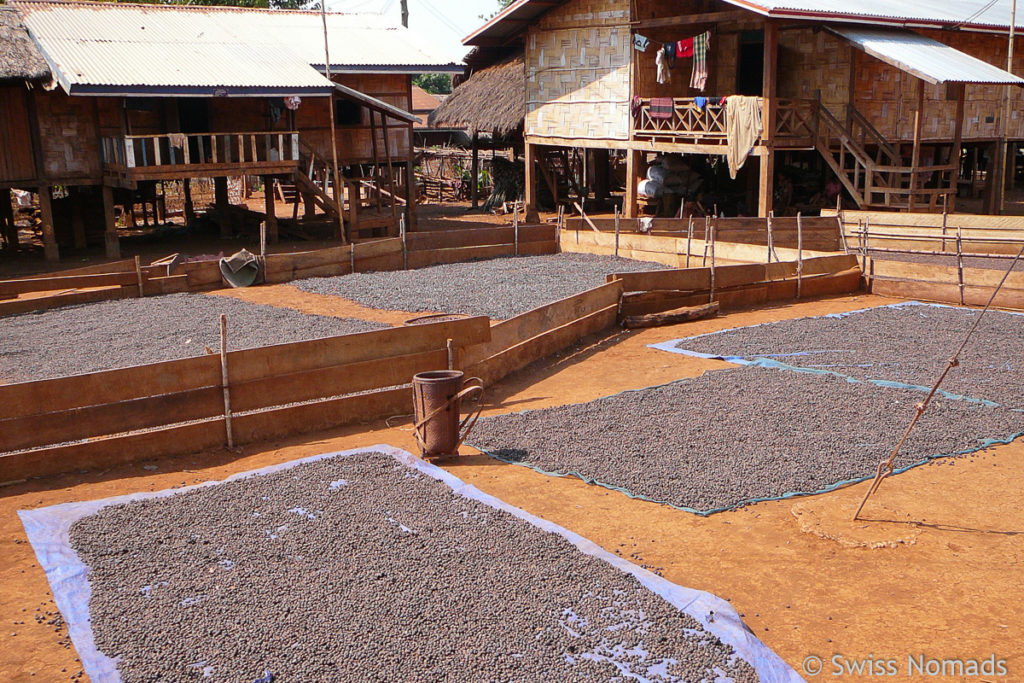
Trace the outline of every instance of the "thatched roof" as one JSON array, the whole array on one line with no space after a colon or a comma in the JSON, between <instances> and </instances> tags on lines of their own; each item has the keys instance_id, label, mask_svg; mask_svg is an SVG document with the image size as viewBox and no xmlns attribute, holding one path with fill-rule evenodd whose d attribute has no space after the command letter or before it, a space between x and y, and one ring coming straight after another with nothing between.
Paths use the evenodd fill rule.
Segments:
<instances>
[{"instance_id":1,"label":"thatched roof","mask_svg":"<svg viewBox=\"0 0 1024 683\"><path fill-rule=\"evenodd\" d=\"M0 6L0 82L25 80L36 81L49 78L50 74L48 66L39 50L30 37L18 11L13 7Z\"/></svg>"},{"instance_id":2,"label":"thatched roof","mask_svg":"<svg viewBox=\"0 0 1024 683\"><path fill-rule=\"evenodd\" d=\"M459 85L431 115L428 121L433 128L466 128L471 133L492 133L498 136L506 136L518 130L523 123L526 110L526 94L524 57L519 54L477 71Z\"/></svg>"}]
</instances>

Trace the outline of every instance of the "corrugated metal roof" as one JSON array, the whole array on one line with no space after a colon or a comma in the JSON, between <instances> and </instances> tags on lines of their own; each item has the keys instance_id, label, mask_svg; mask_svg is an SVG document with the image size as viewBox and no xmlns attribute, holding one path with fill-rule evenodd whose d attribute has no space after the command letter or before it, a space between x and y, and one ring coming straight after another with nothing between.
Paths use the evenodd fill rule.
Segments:
<instances>
[{"instance_id":1,"label":"corrugated metal roof","mask_svg":"<svg viewBox=\"0 0 1024 683\"><path fill-rule=\"evenodd\" d=\"M832 27L831 30L872 56L933 84L947 83L1004 84L1024 85L1024 80L1004 70L930 38L906 30L894 29Z\"/></svg>"},{"instance_id":2,"label":"corrugated metal roof","mask_svg":"<svg viewBox=\"0 0 1024 683\"><path fill-rule=\"evenodd\" d=\"M318 12L258 10L243 8L44 2L25 0L12 3L22 12L26 24L67 92L87 94L219 94L252 95L329 94L331 86L317 71L323 67L323 27ZM388 29L377 16L328 14L332 71L404 71L411 63L418 71L431 71L446 66L445 61L414 45L406 29Z\"/></svg>"},{"instance_id":3,"label":"corrugated metal roof","mask_svg":"<svg viewBox=\"0 0 1024 683\"><path fill-rule=\"evenodd\" d=\"M904 25L941 26L961 26L967 28L990 29L1008 29L1010 23L1012 0L725 0L725 2L771 16L802 18L819 18L835 21L845 20L866 23L882 23ZM1016 25L1024 27L1024 7L1017 11Z\"/></svg>"},{"instance_id":4,"label":"corrugated metal roof","mask_svg":"<svg viewBox=\"0 0 1024 683\"><path fill-rule=\"evenodd\" d=\"M896 25L914 25L940 27L958 26L967 29L990 30L1007 30L1010 24L1012 0L723 0L729 4L767 16ZM534 20L557 4L557 0L518 0L464 39L464 44L481 46L500 45L524 30ZM1024 29L1024 2L1016 15L1016 24Z\"/></svg>"}]
</instances>

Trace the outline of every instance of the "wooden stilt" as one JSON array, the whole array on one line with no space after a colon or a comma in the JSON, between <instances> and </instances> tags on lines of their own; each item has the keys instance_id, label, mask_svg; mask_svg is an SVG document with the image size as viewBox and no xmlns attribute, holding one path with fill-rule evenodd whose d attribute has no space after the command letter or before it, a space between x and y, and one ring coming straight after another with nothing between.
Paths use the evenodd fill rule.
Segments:
<instances>
[{"instance_id":1,"label":"wooden stilt","mask_svg":"<svg viewBox=\"0 0 1024 683\"><path fill-rule=\"evenodd\" d=\"M53 222L52 199L52 188L49 186L41 186L38 192L40 208L44 246L45 260L51 262L55 262L59 261L59 248L56 239L55 230Z\"/></svg>"},{"instance_id":2,"label":"wooden stilt","mask_svg":"<svg viewBox=\"0 0 1024 683\"><path fill-rule=\"evenodd\" d=\"M145 297L143 276L141 266L140 257L135 254L134 259L135 272L137 276L138 295L140 298Z\"/></svg>"},{"instance_id":3,"label":"wooden stilt","mask_svg":"<svg viewBox=\"0 0 1024 683\"><path fill-rule=\"evenodd\" d=\"M374 179L377 209L378 213L382 213L382 196L380 191L381 187L380 161L377 140L376 115L374 110L370 108L369 114L371 129L371 143L374 162ZM356 191L360 191L357 186Z\"/></svg>"},{"instance_id":4,"label":"wooden stilt","mask_svg":"<svg viewBox=\"0 0 1024 683\"><path fill-rule=\"evenodd\" d=\"M75 187L70 190L72 198L72 222L74 245L75 250L81 250L86 248L86 234L84 220L84 204L81 188Z\"/></svg>"},{"instance_id":5,"label":"wooden stilt","mask_svg":"<svg viewBox=\"0 0 1024 683\"><path fill-rule=\"evenodd\" d=\"M391 228L387 233L389 237L394 235L393 230L397 229L398 225L397 210L397 196L395 191L394 174L394 167L392 161L388 131L388 124L387 117L381 112L381 121L383 144L388 173L388 188L392 219Z\"/></svg>"},{"instance_id":6,"label":"wooden stilt","mask_svg":"<svg viewBox=\"0 0 1024 683\"><path fill-rule=\"evenodd\" d=\"M634 150L629 150L626 154L626 180L625 195L623 209L625 216L630 219L637 218L639 213L638 187L640 168L642 164L641 156L642 152Z\"/></svg>"},{"instance_id":7,"label":"wooden stilt","mask_svg":"<svg viewBox=\"0 0 1024 683\"><path fill-rule=\"evenodd\" d=\"M526 218L527 222L539 222L539 217L537 206L537 177L536 173L537 153L537 146L526 142L524 154L524 168L525 172L524 183L524 201L526 212Z\"/></svg>"},{"instance_id":8,"label":"wooden stilt","mask_svg":"<svg viewBox=\"0 0 1024 683\"><path fill-rule=\"evenodd\" d=\"M919 184L919 174L922 130L924 121L924 83L923 79L917 79L916 100L917 101L914 122L914 131L909 194L908 199L908 207L910 211L914 210L917 198L916 194Z\"/></svg>"},{"instance_id":9,"label":"wooden stilt","mask_svg":"<svg viewBox=\"0 0 1024 683\"><path fill-rule=\"evenodd\" d=\"M275 179L271 176L263 176L265 202L266 226L267 238L272 245L278 243L278 223L276 213L276 204L273 189Z\"/></svg>"},{"instance_id":10,"label":"wooden stilt","mask_svg":"<svg viewBox=\"0 0 1024 683\"><path fill-rule=\"evenodd\" d=\"M614 253L617 258L619 254L620 232L620 216L618 207L616 205L614 215L615 241L615 249Z\"/></svg>"},{"instance_id":11,"label":"wooden stilt","mask_svg":"<svg viewBox=\"0 0 1024 683\"><path fill-rule=\"evenodd\" d=\"M190 180L189 178L185 178L182 185L184 200L184 216L187 227L195 222L195 214L193 201L192 197Z\"/></svg>"},{"instance_id":12,"label":"wooden stilt","mask_svg":"<svg viewBox=\"0 0 1024 683\"><path fill-rule=\"evenodd\" d=\"M694 229L694 223L693 216L691 215L688 222L687 239L686 268L690 268L691 252L691 248Z\"/></svg>"},{"instance_id":13,"label":"wooden stilt","mask_svg":"<svg viewBox=\"0 0 1024 683\"><path fill-rule=\"evenodd\" d=\"M222 176L214 178L215 200L215 207L217 212L221 238L230 238L232 235L232 228L229 213L229 205L230 205L228 192L227 177Z\"/></svg>"},{"instance_id":14,"label":"wooden stilt","mask_svg":"<svg viewBox=\"0 0 1024 683\"><path fill-rule=\"evenodd\" d=\"M478 205L479 151L479 134L474 132L472 143L471 181L471 196L472 208L476 209Z\"/></svg>"},{"instance_id":15,"label":"wooden stilt","mask_svg":"<svg viewBox=\"0 0 1024 683\"><path fill-rule=\"evenodd\" d=\"M104 222L105 254L108 259L120 259L120 248L113 202L113 189L109 186L103 185L101 191L104 210Z\"/></svg>"},{"instance_id":16,"label":"wooden stilt","mask_svg":"<svg viewBox=\"0 0 1024 683\"><path fill-rule=\"evenodd\" d=\"M12 203L12 194L10 189L0 189L0 228L5 242L4 249L12 254L18 252L19 242L17 227L15 221Z\"/></svg>"},{"instance_id":17,"label":"wooden stilt","mask_svg":"<svg viewBox=\"0 0 1024 683\"><path fill-rule=\"evenodd\" d=\"M227 355L227 320L226 315L220 314L220 356L221 364L225 429L227 448L234 448L232 424L232 417L230 401L230 390Z\"/></svg>"}]
</instances>

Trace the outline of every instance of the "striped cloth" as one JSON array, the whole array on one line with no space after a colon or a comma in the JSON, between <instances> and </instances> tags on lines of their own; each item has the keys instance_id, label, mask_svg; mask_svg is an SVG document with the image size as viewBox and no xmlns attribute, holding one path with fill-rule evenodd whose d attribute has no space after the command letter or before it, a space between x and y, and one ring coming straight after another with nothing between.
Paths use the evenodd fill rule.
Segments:
<instances>
[{"instance_id":1,"label":"striped cloth","mask_svg":"<svg viewBox=\"0 0 1024 683\"><path fill-rule=\"evenodd\" d=\"M650 115L651 119L672 119L674 116L674 100L670 97L653 97L650 101Z\"/></svg>"},{"instance_id":2,"label":"striped cloth","mask_svg":"<svg viewBox=\"0 0 1024 683\"><path fill-rule=\"evenodd\" d=\"M711 35L709 30L693 38L693 67L690 87L703 91L705 87L708 74L707 55L710 45L710 41Z\"/></svg>"}]
</instances>

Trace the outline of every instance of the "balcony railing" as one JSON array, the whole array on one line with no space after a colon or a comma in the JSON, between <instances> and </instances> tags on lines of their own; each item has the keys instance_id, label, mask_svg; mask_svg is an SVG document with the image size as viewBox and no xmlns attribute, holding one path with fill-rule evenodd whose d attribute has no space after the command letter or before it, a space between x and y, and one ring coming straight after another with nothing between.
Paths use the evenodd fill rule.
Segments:
<instances>
[{"instance_id":1,"label":"balcony railing","mask_svg":"<svg viewBox=\"0 0 1024 683\"><path fill-rule=\"evenodd\" d=\"M108 174L122 175L135 179L154 179L210 173L217 171L247 171L253 174L286 172L297 167L299 162L299 137L296 131L275 132L244 132L191 134L171 133L102 138L102 149L105 168Z\"/></svg>"},{"instance_id":2,"label":"balcony railing","mask_svg":"<svg viewBox=\"0 0 1024 683\"><path fill-rule=\"evenodd\" d=\"M702 107L698 107L695 98L672 98L670 107L666 101L653 98L642 98L634 120L634 137L661 141L707 145L726 145L728 137L728 127L725 104L709 101ZM813 100L776 99L776 112L775 141L778 147L812 147L815 136L817 103ZM758 98L763 109L764 103L763 98Z\"/></svg>"}]
</instances>

